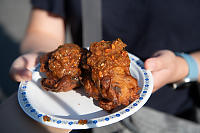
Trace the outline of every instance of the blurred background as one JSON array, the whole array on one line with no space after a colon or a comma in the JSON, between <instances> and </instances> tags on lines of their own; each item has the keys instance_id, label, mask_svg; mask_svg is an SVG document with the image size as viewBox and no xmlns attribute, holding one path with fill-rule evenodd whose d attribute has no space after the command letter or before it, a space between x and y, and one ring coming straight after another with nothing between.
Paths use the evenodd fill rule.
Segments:
<instances>
[{"instance_id":1,"label":"blurred background","mask_svg":"<svg viewBox=\"0 0 200 133\"><path fill-rule=\"evenodd\" d=\"M1 73L0 80L0 103L15 92L17 91L18 87L19 84L16 82L11 80L9 76L9 69L13 61L20 55L19 50L19 46L24 36L28 22L31 9L31 7L30 0L16 0L18 1L12 0L0 0L0 46L1 44L0 51L0 58L1 56L2 60L0 63L0 75ZM71 40L71 36L69 30L67 30L67 37L66 43L72 42ZM69 26L67 26L67 29L69 29Z\"/></svg>"},{"instance_id":2,"label":"blurred background","mask_svg":"<svg viewBox=\"0 0 200 133\"><path fill-rule=\"evenodd\" d=\"M0 103L16 91L17 91L18 87L18 83L15 82L10 79L9 74L9 70L10 66L16 57L19 56L19 45L22 40L25 33L25 29L26 29L31 8L30 1L28 0L16 0L18 1L10 0L0 0L0 45L1 43L0 52L0 57L2 58L0 64L0 75L1 73L0 80Z\"/></svg>"}]
</instances>

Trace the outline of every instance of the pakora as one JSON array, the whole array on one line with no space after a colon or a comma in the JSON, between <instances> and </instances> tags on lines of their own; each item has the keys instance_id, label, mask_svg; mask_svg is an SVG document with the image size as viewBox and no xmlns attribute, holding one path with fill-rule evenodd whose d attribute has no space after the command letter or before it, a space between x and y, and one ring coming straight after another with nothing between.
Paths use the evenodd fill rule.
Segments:
<instances>
[{"instance_id":1,"label":"pakora","mask_svg":"<svg viewBox=\"0 0 200 133\"><path fill-rule=\"evenodd\" d=\"M119 39L118 39L114 41L105 41L95 42L90 45L89 51L87 55L87 60L83 68L83 78L82 83L85 89L85 92L90 96L99 101L99 106L104 109L107 110L111 110L118 106L123 105L127 105L139 97L138 92L140 89L138 85L137 80L133 77L131 76L129 68L130 66L130 60L128 54L129 53L125 50L126 44L124 43Z\"/></svg>"},{"instance_id":2,"label":"pakora","mask_svg":"<svg viewBox=\"0 0 200 133\"><path fill-rule=\"evenodd\" d=\"M79 86L80 86L79 78L81 74L81 71L79 66L81 58L81 49L78 45L74 44L65 44L60 46L55 50L53 51L43 55L40 59L40 65L41 63L40 71L45 73L46 74L46 78L43 78L41 82L42 87L46 90L49 91L59 92L66 91L70 90Z\"/></svg>"}]
</instances>

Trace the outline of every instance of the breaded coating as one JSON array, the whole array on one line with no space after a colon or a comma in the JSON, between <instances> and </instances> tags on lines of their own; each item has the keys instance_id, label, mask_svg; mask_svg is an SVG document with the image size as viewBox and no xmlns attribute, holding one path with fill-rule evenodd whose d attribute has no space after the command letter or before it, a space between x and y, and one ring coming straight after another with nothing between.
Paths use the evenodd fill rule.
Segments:
<instances>
[{"instance_id":1,"label":"breaded coating","mask_svg":"<svg viewBox=\"0 0 200 133\"><path fill-rule=\"evenodd\" d=\"M130 64L130 60L127 51L125 51L126 44L124 43L119 39L118 39L114 41L105 41L95 42L91 44L89 51L87 54L87 60L84 67L83 68L83 78L82 82L84 86L86 93L90 96L99 101L99 106L104 109L107 110L111 110L118 106L123 105L127 105L131 102L135 100L139 97L138 92L139 88L137 82L135 78L131 76L129 68Z\"/></svg>"},{"instance_id":2,"label":"breaded coating","mask_svg":"<svg viewBox=\"0 0 200 133\"><path fill-rule=\"evenodd\" d=\"M43 55L40 59L40 63L41 65L40 70L41 72L45 72L46 76L46 78L43 78L41 82L42 86L45 90L57 92L66 91L70 90L79 86L80 86L79 77L81 73L79 66L81 58L81 49L78 45L74 44L65 44L60 46L54 51Z\"/></svg>"}]
</instances>

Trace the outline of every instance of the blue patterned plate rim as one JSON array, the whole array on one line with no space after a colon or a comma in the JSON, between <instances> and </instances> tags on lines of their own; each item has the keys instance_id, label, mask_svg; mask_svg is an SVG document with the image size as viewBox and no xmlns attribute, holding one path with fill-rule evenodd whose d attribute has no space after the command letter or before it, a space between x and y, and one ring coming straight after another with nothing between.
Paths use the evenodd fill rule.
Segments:
<instances>
[{"instance_id":1,"label":"blue patterned plate rim","mask_svg":"<svg viewBox=\"0 0 200 133\"><path fill-rule=\"evenodd\" d=\"M146 103L150 96L152 92L153 88L153 80L152 75L150 71L144 69L144 65L142 61L137 57L134 55L129 53L129 57L131 61L131 65L133 65L138 68L140 74L142 75L143 79L143 86L141 89L140 95L139 99L136 100L124 108L118 111L111 114L96 118L86 120L84 124L80 124L78 119L69 119L57 118L57 117L46 114L38 109L33 107L35 105L31 105L29 100L26 95L29 95L26 90L28 84L32 81L24 81L20 83L18 91L18 101L21 107L26 114L35 120L43 124L54 127L66 129L85 129L99 127L105 126L119 121L132 115L136 112ZM38 72L40 66L39 64L34 68L33 67L32 72Z\"/></svg>"}]
</instances>

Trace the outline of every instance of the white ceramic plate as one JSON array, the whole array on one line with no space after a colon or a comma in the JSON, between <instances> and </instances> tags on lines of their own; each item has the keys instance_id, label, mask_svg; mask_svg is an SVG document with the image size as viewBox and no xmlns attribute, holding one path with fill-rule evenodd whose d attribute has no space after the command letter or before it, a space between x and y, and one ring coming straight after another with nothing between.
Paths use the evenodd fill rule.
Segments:
<instances>
[{"instance_id":1,"label":"white ceramic plate","mask_svg":"<svg viewBox=\"0 0 200 133\"><path fill-rule=\"evenodd\" d=\"M146 103L152 92L153 86L153 81L152 76L150 72L144 69L143 62L137 57L129 53L129 55L131 62L130 69L132 76L138 80L139 85L142 89L141 90L139 99L136 100L126 107L122 106L112 111L112 113L108 113L96 105L92 98L86 97L82 89L73 90L66 92L54 93L56 92L49 92L42 89L40 82L42 75L39 71L39 64L34 68L32 72L33 74L32 81L21 82L18 91L18 100L21 107L24 111L28 115L35 120L43 124L54 127L66 129L84 129L105 126L119 121L133 114L137 111ZM79 124L78 121L81 120L87 120L87 124ZM46 122L44 119L47 115L50 120Z\"/></svg>"}]
</instances>

